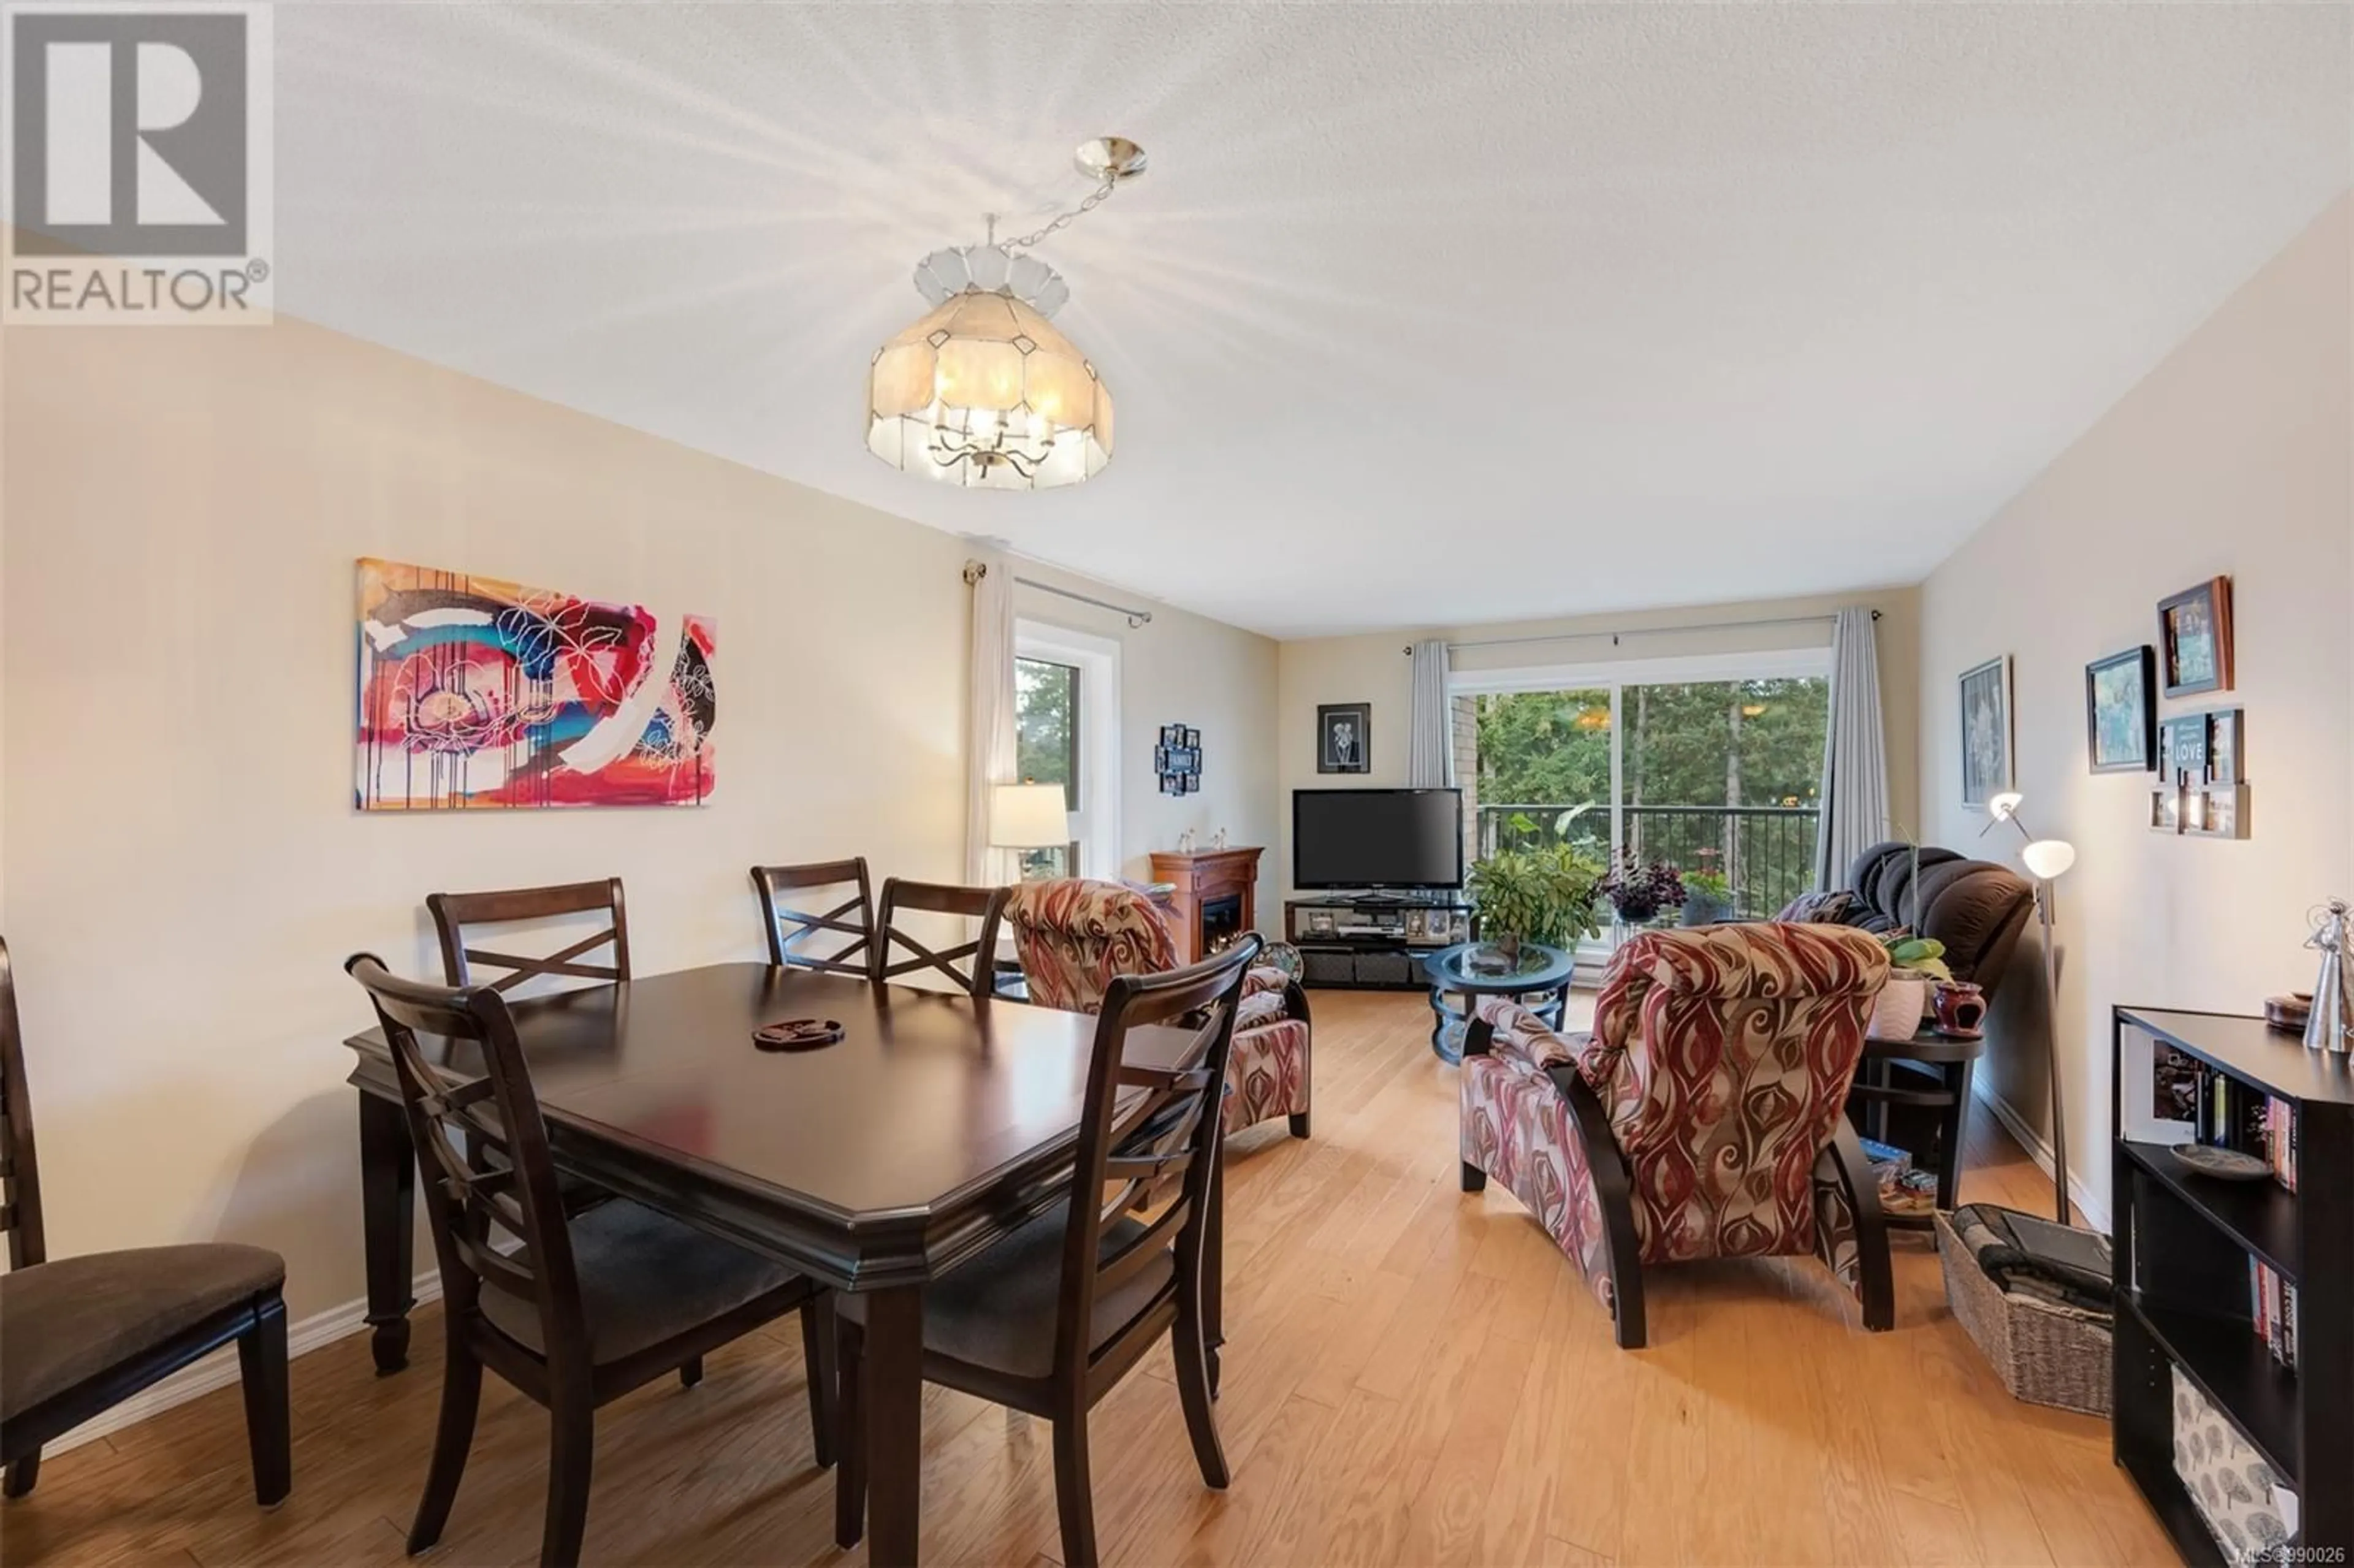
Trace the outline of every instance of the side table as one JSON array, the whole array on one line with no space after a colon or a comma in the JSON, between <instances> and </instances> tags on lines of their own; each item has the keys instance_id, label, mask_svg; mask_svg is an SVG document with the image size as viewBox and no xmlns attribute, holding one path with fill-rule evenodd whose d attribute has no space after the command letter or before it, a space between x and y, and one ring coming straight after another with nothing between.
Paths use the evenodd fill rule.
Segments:
<instances>
[{"instance_id":1,"label":"side table","mask_svg":"<svg viewBox=\"0 0 2354 1568\"><path fill-rule=\"evenodd\" d=\"M1985 1051L1985 1039L1964 1039L1925 1031L1906 1041L1867 1039L1850 1097L1850 1105L1861 1104L1865 1133L1878 1140L1886 1141L1888 1106L1915 1106L1935 1111L1937 1140L1934 1167L1937 1177L1936 1208L1950 1211L1956 1202L1962 1142L1974 1066ZM1886 1219L1891 1226L1925 1230L1934 1227L1933 1215L1890 1215Z\"/></svg>"},{"instance_id":2,"label":"side table","mask_svg":"<svg viewBox=\"0 0 2354 1568\"><path fill-rule=\"evenodd\" d=\"M1509 970L1485 973L1474 966L1474 956L1490 953L1491 944L1472 942L1455 945L1422 957L1421 961L1431 980L1430 1004L1435 1019L1431 1041L1433 1053L1448 1063L1459 1063L1462 1055L1462 1027L1476 1010L1478 996L1490 994L1538 999L1531 1009L1552 1028L1560 1028L1575 965L1574 955L1555 948L1525 942L1520 948L1518 963ZM1461 1011L1448 1004L1449 992L1461 995Z\"/></svg>"}]
</instances>

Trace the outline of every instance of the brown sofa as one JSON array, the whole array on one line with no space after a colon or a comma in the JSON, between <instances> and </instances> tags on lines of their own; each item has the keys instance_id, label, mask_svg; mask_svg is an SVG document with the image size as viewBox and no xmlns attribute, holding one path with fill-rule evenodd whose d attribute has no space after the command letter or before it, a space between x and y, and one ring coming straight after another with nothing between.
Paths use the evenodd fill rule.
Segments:
<instances>
[{"instance_id":1,"label":"brown sofa","mask_svg":"<svg viewBox=\"0 0 2354 1568\"><path fill-rule=\"evenodd\" d=\"M1945 959L1956 980L1976 983L1991 998L2009 966L2033 910L2033 885L2019 874L1996 863L1967 859L1951 850L1933 846L1914 847L1903 842L1886 842L1863 852L1852 864L1847 885L1855 899L1840 922L1879 934L1904 925L1945 945Z\"/></svg>"}]
</instances>

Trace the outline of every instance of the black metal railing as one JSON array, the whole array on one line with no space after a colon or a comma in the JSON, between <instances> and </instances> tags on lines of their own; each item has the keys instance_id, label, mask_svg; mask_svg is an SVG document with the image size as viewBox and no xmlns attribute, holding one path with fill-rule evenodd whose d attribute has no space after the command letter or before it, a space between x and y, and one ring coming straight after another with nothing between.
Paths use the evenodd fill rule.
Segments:
<instances>
[{"instance_id":1,"label":"black metal railing","mask_svg":"<svg viewBox=\"0 0 2354 1568\"><path fill-rule=\"evenodd\" d=\"M1617 814L1622 844L1640 861L1669 863L1685 874L1712 874L1726 879L1725 916L1739 918L1768 917L1813 885L1818 810L1812 807L1628 806ZM1503 850L1569 842L1606 863L1612 843L1613 816L1607 802L1480 804L1476 812L1474 854L1481 857Z\"/></svg>"}]
</instances>

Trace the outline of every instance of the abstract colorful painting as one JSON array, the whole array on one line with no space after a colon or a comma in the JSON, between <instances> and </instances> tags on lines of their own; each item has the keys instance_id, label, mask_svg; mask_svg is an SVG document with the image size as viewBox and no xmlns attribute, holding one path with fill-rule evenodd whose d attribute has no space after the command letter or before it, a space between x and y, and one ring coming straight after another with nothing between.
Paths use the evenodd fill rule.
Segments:
<instances>
[{"instance_id":1,"label":"abstract colorful painting","mask_svg":"<svg viewBox=\"0 0 2354 1568\"><path fill-rule=\"evenodd\" d=\"M716 623L708 617L656 614L643 606L602 603L485 577L366 558L358 563L358 698L355 802L364 811L617 805L695 805L709 800L714 785Z\"/></svg>"}]
</instances>

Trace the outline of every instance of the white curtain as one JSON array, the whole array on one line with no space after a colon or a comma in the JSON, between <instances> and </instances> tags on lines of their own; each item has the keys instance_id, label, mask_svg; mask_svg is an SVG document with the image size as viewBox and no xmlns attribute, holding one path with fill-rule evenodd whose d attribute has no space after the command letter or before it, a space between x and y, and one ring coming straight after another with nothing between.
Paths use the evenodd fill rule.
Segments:
<instances>
[{"instance_id":1,"label":"white curtain","mask_svg":"<svg viewBox=\"0 0 2354 1568\"><path fill-rule=\"evenodd\" d=\"M1856 855L1884 838L1888 816L1886 750L1873 614L1868 609L1851 608L1838 612L1832 638L1829 707L1818 831L1816 885L1822 890L1840 887Z\"/></svg>"},{"instance_id":2,"label":"white curtain","mask_svg":"<svg viewBox=\"0 0 2354 1568\"><path fill-rule=\"evenodd\" d=\"M1407 784L1420 789L1452 785L1454 768L1448 651L1445 641L1434 639L1416 642L1412 649L1412 675Z\"/></svg>"},{"instance_id":3,"label":"white curtain","mask_svg":"<svg viewBox=\"0 0 2354 1568\"><path fill-rule=\"evenodd\" d=\"M1013 853L990 845L992 791L996 784L1017 782L1014 677L1015 642L1013 572L1002 557L992 555L969 563L966 575L971 585L970 649L969 669L965 879L972 886L997 886L1017 881L1018 868Z\"/></svg>"}]
</instances>

